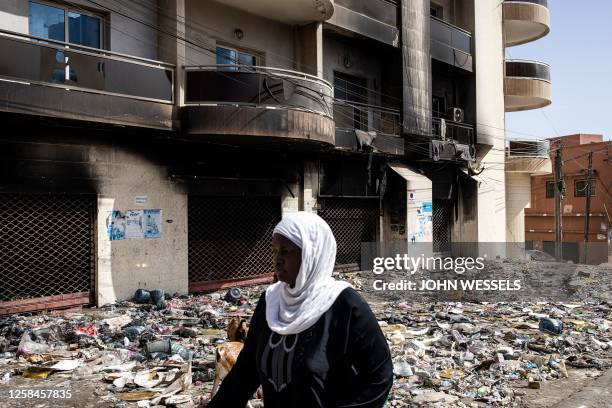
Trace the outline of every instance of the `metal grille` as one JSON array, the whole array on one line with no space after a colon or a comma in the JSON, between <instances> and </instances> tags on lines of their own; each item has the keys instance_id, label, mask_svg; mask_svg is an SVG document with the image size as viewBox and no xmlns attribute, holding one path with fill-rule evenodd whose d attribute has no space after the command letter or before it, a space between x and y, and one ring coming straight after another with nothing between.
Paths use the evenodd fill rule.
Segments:
<instances>
[{"instance_id":1,"label":"metal grille","mask_svg":"<svg viewBox=\"0 0 612 408\"><path fill-rule=\"evenodd\" d=\"M188 207L189 230L188 235L188 248L189 278L190 282L219 281L252 277L273 272L273 264L271 248L271 240L274 227L281 219L280 197L259 198L249 197L206 197L190 196Z\"/></svg>"},{"instance_id":2,"label":"metal grille","mask_svg":"<svg viewBox=\"0 0 612 408\"><path fill-rule=\"evenodd\" d=\"M375 199L351 198L326 198L320 199L322 206L318 213L330 226L337 242L337 253L336 264L341 265L361 263L361 242L372 242L376 241L376 227L379 221L379 201Z\"/></svg>"},{"instance_id":3,"label":"metal grille","mask_svg":"<svg viewBox=\"0 0 612 408\"><path fill-rule=\"evenodd\" d=\"M94 225L96 202L95 196L77 195L38 195L0 194L0 283L0 307L5 302L92 291L94 276Z\"/></svg>"},{"instance_id":4,"label":"metal grille","mask_svg":"<svg viewBox=\"0 0 612 408\"><path fill-rule=\"evenodd\" d=\"M434 252L444 253L451 251L451 226L452 204L451 200L438 199L433 200L432 217L433 248Z\"/></svg>"}]
</instances>

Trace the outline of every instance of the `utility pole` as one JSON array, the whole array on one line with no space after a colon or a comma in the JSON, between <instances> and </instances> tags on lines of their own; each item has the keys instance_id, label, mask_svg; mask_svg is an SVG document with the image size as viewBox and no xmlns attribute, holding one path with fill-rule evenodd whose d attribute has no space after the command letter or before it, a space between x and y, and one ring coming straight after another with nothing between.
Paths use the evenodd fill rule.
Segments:
<instances>
[{"instance_id":1,"label":"utility pole","mask_svg":"<svg viewBox=\"0 0 612 408\"><path fill-rule=\"evenodd\" d=\"M584 230L584 234L583 263L587 264L587 253L588 239L590 216L591 193L592 173L593 171L592 166L592 162L593 152L590 152L588 156L588 166L586 184L585 190L586 198L586 208Z\"/></svg>"},{"instance_id":2,"label":"utility pole","mask_svg":"<svg viewBox=\"0 0 612 408\"><path fill-rule=\"evenodd\" d=\"M562 253L562 203L564 187L562 172L562 147L561 140L557 138L555 160L555 187L554 191L555 205L555 256L559 261L563 260Z\"/></svg>"}]
</instances>

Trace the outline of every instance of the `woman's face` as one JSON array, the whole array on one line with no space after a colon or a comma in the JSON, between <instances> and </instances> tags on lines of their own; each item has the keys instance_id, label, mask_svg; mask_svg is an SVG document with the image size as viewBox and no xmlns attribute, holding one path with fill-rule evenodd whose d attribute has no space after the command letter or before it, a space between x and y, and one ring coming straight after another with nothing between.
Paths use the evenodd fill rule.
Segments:
<instances>
[{"instance_id":1,"label":"woman's face","mask_svg":"<svg viewBox=\"0 0 612 408\"><path fill-rule=\"evenodd\" d=\"M272 240L272 248L275 271L277 279L286 283L293 287L295 284L301 265L301 248L296 245L284 236L278 234L274 234Z\"/></svg>"}]
</instances>

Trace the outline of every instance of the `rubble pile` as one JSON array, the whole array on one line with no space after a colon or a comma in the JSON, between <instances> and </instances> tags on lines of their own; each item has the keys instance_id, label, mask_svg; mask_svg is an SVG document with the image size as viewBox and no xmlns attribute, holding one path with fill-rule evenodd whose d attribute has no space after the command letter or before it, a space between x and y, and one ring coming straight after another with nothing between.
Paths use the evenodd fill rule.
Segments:
<instances>
[{"instance_id":1,"label":"rubble pile","mask_svg":"<svg viewBox=\"0 0 612 408\"><path fill-rule=\"evenodd\" d=\"M223 299L223 292L199 296L155 297L144 296L141 290L137 291L133 301L122 301L104 307L26 316L13 316L0 318L0 390L9 386L13 389L38 387L68 389L80 400L91 398L91 393L95 395L90 405L147 407L158 405L182 407L191 407L209 399L214 377L216 345L227 342L226 325L233 316L246 317L251 315L262 289L246 291L234 290Z\"/></svg>"},{"instance_id":2,"label":"rubble pile","mask_svg":"<svg viewBox=\"0 0 612 408\"><path fill-rule=\"evenodd\" d=\"M392 353L395 379L387 407L417 406L523 406L530 390L544 387L547 382L571 378L577 370L590 370L595 376L612 366L612 302L608 296L597 296L597 276L591 272L576 277L572 282L580 288L578 298L545 302L444 302L421 297L414 299L374 291L367 285L368 273L355 273L341 275L357 288L370 304L389 343ZM217 346L228 341L226 328L232 317L250 318L265 285L199 295L170 296L166 294L137 292L132 300L96 308L0 317L0 390L40 387L47 389L73 390L81 406L145 407L160 406L191 407L205 404L209 398L215 375L215 355ZM38 400L36 406L54 406L52 401ZM8 400L7 406L24 406L22 402ZM253 401L253 406L261 406L261 401Z\"/></svg>"}]
</instances>

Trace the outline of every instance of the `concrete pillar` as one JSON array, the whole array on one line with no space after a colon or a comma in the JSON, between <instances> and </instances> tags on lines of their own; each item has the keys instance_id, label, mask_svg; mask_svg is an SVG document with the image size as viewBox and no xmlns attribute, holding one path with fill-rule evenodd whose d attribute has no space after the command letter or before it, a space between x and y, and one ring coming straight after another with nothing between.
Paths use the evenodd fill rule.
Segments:
<instances>
[{"instance_id":1,"label":"concrete pillar","mask_svg":"<svg viewBox=\"0 0 612 408\"><path fill-rule=\"evenodd\" d=\"M111 303L119 299L130 299L137 288L152 289L163 289L168 293L188 293L188 284L187 195L178 187L167 180L167 169L143 155L131 152L121 147L96 147L91 150L90 161L99 166L103 165L108 168L108 177L102 178L98 183L97 241L97 280L96 285L97 305ZM127 210L139 210L143 209L161 209L160 238L137 237L111 241L108 232L108 228L113 210L125 214Z\"/></svg>"},{"instance_id":2,"label":"concrete pillar","mask_svg":"<svg viewBox=\"0 0 612 408\"><path fill-rule=\"evenodd\" d=\"M295 56L296 63L295 69L302 72L323 78L323 27L321 22L316 22L302 26L296 27L295 38Z\"/></svg>"},{"instance_id":3,"label":"concrete pillar","mask_svg":"<svg viewBox=\"0 0 612 408\"><path fill-rule=\"evenodd\" d=\"M506 210L507 214L506 229L506 238L507 242L512 243L524 244L525 240L525 213L524 209L530 207L531 195L531 175L528 173L518 173L508 172L506 175Z\"/></svg>"},{"instance_id":4,"label":"concrete pillar","mask_svg":"<svg viewBox=\"0 0 612 408\"><path fill-rule=\"evenodd\" d=\"M303 166L302 188L301 192L300 209L307 212L317 213L317 202L319 182L318 161L312 160L305 160Z\"/></svg>"},{"instance_id":5,"label":"concrete pillar","mask_svg":"<svg viewBox=\"0 0 612 408\"><path fill-rule=\"evenodd\" d=\"M504 79L504 54L502 30L502 8L488 0L474 0L475 25L473 34L475 58L476 90L476 124L478 143L492 146L480 162L485 169L478 178L478 242L504 242L506 238L505 225L506 213L504 160L505 136L505 116L503 83Z\"/></svg>"},{"instance_id":6,"label":"concrete pillar","mask_svg":"<svg viewBox=\"0 0 612 408\"><path fill-rule=\"evenodd\" d=\"M403 59L402 63L403 75L403 116L404 120L403 131L409 134L429 137L431 133L431 102L431 66L430 43L430 0L411 0L401 2L402 40L402 51Z\"/></svg>"},{"instance_id":7,"label":"concrete pillar","mask_svg":"<svg viewBox=\"0 0 612 408\"><path fill-rule=\"evenodd\" d=\"M158 39L159 49L158 53L160 60L171 63L176 65L175 76L175 90L174 94L176 106L182 106L184 99L184 71L183 66L186 65L186 44L183 38L186 38L186 23L185 0L159 0L158 5L159 9L158 22L160 29L158 32Z\"/></svg>"}]
</instances>

